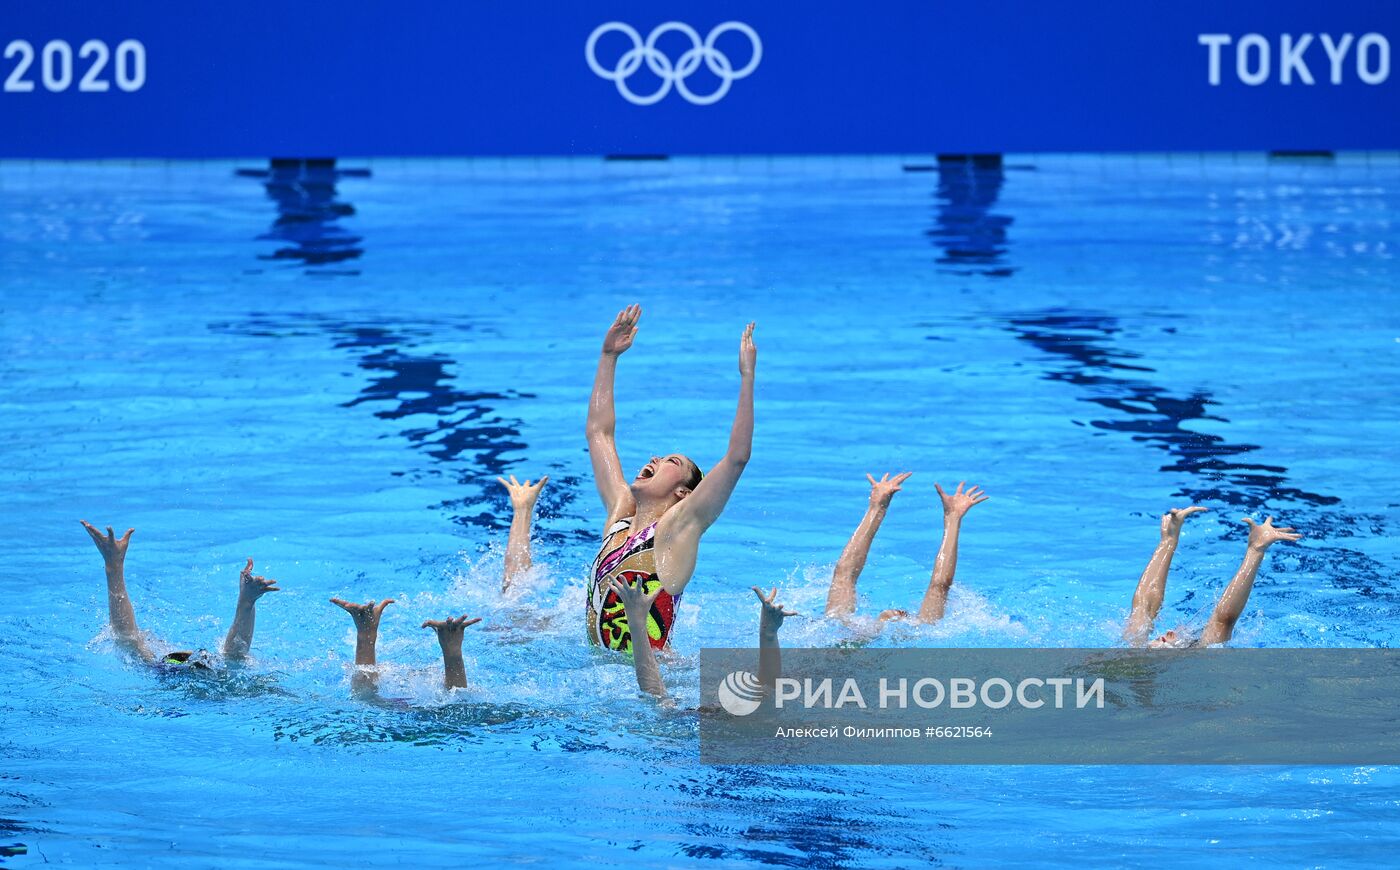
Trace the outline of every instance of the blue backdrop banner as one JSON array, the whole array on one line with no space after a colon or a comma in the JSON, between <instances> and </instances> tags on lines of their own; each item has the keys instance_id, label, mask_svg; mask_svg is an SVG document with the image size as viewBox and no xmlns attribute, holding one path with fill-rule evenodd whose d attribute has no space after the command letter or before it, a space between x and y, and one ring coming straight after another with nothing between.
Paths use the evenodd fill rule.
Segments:
<instances>
[{"instance_id":1,"label":"blue backdrop banner","mask_svg":"<svg viewBox=\"0 0 1400 870\"><path fill-rule=\"evenodd\" d=\"M1391 48L1400 40L1400 4L1391 0L1248 0L1160 3L1084 0L1060 3L1025 0L896 0L777 2L374 2L306 3L251 0L221 4L50 1L8 4L0 29L0 157L189 157L711 153L975 152L1058 150L1385 149L1400 147L1400 105Z\"/></svg>"}]
</instances>

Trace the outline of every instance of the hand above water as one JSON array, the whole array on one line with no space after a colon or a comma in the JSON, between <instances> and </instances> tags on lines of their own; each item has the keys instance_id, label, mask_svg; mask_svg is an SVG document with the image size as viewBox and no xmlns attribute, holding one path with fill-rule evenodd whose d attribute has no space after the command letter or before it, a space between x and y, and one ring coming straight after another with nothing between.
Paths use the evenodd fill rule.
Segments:
<instances>
[{"instance_id":1,"label":"hand above water","mask_svg":"<svg viewBox=\"0 0 1400 870\"><path fill-rule=\"evenodd\" d=\"M756 346L753 340L753 334L755 327L755 322L750 322L746 327L741 337L739 356L739 370L742 376L750 377L754 376L756 365Z\"/></svg>"},{"instance_id":2,"label":"hand above water","mask_svg":"<svg viewBox=\"0 0 1400 870\"><path fill-rule=\"evenodd\" d=\"M644 592L642 581L629 584L620 576L614 578L609 588L623 602L626 614L635 636L637 635L639 628L634 619L640 621L640 635L646 637L645 620L651 607L663 588L659 583L649 595Z\"/></svg>"},{"instance_id":3,"label":"hand above water","mask_svg":"<svg viewBox=\"0 0 1400 870\"><path fill-rule=\"evenodd\" d=\"M252 574L254 561L252 557L248 557L247 562L240 574L240 583L239 598L240 602L252 603L268 592L282 591L276 585L278 581L261 576Z\"/></svg>"},{"instance_id":4,"label":"hand above water","mask_svg":"<svg viewBox=\"0 0 1400 870\"><path fill-rule=\"evenodd\" d=\"M377 632L382 613L387 606L394 603L394 599L385 599L377 603L373 600L360 604L337 598L331 598L330 603L337 605L350 614L356 627L360 632L373 634Z\"/></svg>"},{"instance_id":5,"label":"hand above water","mask_svg":"<svg viewBox=\"0 0 1400 870\"><path fill-rule=\"evenodd\" d=\"M911 476L912 472L897 473L892 479L888 473L883 474L881 479L877 481L871 474L867 473L867 478L871 485L870 501L872 505L888 506L894 494L901 490L901 485Z\"/></svg>"},{"instance_id":6,"label":"hand above water","mask_svg":"<svg viewBox=\"0 0 1400 870\"><path fill-rule=\"evenodd\" d=\"M452 617L442 620L425 620L421 627L434 629L440 645L445 652L455 651L460 652L465 628L481 622L482 618L469 618L464 614L457 617Z\"/></svg>"},{"instance_id":7,"label":"hand above water","mask_svg":"<svg viewBox=\"0 0 1400 870\"><path fill-rule=\"evenodd\" d=\"M1174 538L1178 537L1180 533L1185 520L1193 514L1207 511L1207 508L1200 506L1192 506L1185 508L1171 509L1161 517L1160 531L1163 539Z\"/></svg>"},{"instance_id":8,"label":"hand above water","mask_svg":"<svg viewBox=\"0 0 1400 870\"><path fill-rule=\"evenodd\" d=\"M638 303L626 307L620 312L606 333L602 349L604 355L618 356L630 348L637 332L637 324L641 315L641 307Z\"/></svg>"},{"instance_id":9,"label":"hand above water","mask_svg":"<svg viewBox=\"0 0 1400 870\"><path fill-rule=\"evenodd\" d=\"M119 564L123 562L126 554L131 536L135 528L129 528L121 539L116 538L111 525L107 526L105 537L97 528L84 520L79 521L88 533L106 562Z\"/></svg>"},{"instance_id":10,"label":"hand above water","mask_svg":"<svg viewBox=\"0 0 1400 870\"><path fill-rule=\"evenodd\" d=\"M1271 545L1279 541L1298 541L1303 535L1294 532L1293 527L1274 527L1272 517L1268 516L1262 525L1247 517L1243 521L1250 526L1248 545L1249 549L1263 552Z\"/></svg>"},{"instance_id":11,"label":"hand above water","mask_svg":"<svg viewBox=\"0 0 1400 870\"><path fill-rule=\"evenodd\" d=\"M976 484L964 491L964 482L959 482L956 492L950 495L944 492L936 482L935 487L939 494L943 504L945 516L961 517L967 513L971 507L981 503L989 498Z\"/></svg>"},{"instance_id":12,"label":"hand above water","mask_svg":"<svg viewBox=\"0 0 1400 870\"><path fill-rule=\"evenodd\" d=\"M777 587L773 587L772 591L765 597L760 587L754 586L750 587L761 603L760 628L761 633L771 636L776 636L778 630L782 625L785 618L801 615L794 611L787 610L783 604L776 602Z\"/></svg>"},{"instance_id":13,"label":"hand above water","mask_svg":"<svg viewBox=\"0 0 1400 870\"><path fill-rule=\"evenodd\" d=\"M528 478L523 484L517 481L514 475L511 475L508 482L505 477L497 477L498 482L507 490L513 508L518 512L532 510L542 489L549 480L548 475L542 476L534 485Z\"/></svg>"}]
</instances>

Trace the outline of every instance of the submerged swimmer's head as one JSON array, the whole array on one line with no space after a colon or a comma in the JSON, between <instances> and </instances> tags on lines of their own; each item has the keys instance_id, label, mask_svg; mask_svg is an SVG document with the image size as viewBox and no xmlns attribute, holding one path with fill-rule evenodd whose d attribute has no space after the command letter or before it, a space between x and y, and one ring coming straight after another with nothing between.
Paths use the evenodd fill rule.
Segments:
<instances>
[{"instance_id":1,"label":"submerged swimmer's head","mask_svg":"<svg viewBox=\"0 0 1400 870\"><path fill-rule=\"evenodd\" d=\"M1149 642L1149 648L1166 649L1184 649L1191 646L1191 640L1185 633L1174 630L1170 630Z\"/></svg>"},{"instance_id":2,"label":"submerged swimmer's head","mask_svg":"<svg viewBox=\"0 0 1400 870\"><path fill-rule=\"evenodd\" d=\"M164 656L159 664L171 666L184 666L201 670L212 670L211 665L206 661L207 653L203 650L197 651L171 651Z\"/></svg>"},{"instance_id":3,"label":"submerged swimmer's head","mask_svg":"<svg viewBox=\"0 0 1400 870\"><path fill-rule=\"evenodd\" d=\"M672 504L677 503L691 493L703 478L703 473L694 461L682 454L677 453L661 457L653 457L639 472L630 485L635 498L642 499L658 500L673 499Z\"/></svg>"}]
</instances>

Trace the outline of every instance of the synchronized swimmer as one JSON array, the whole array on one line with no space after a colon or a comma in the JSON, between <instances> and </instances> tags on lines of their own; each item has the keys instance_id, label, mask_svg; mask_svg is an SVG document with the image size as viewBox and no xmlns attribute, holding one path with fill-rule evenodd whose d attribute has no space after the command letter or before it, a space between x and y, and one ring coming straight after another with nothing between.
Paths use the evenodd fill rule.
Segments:
<instances>
[{"instance_id":1,"label":"synchronized swimmer","mask_svg":"<svg viewBox=\"0 0 1400 870\"><path fill-rule=\"evenodd\" d=\"M624 476L615 441L614 381L618 357L633 346L642 308L634 304L620 311L604 337L587 416L586 435L595 483L605 510L601 547L589 572L585 604L586 632L591 643L630 655L640 690L653 696L666 697L656 653L669 650L677 609L695 570L700 539L720 516L750 459L754 421L753 402L756 349L751 322L742 332L739 349L740 390L725 456L705 474L691 458L679 453L652 457L629 483ZM1167 577L1185 519L1207 508L1194 506L1169 511L1160 518L1160 540L1139 580L1122 638L1128 646L1155 648L1206 646L1227 642L1244 609L1265 554L1273 543L1301 539L1292 529L1245 519L1250 528L1245 557L1198 636L1183 626L1153 637L1154 625L1163 603ZM109 525L105 535L86 521L80 521L105 560L110 624L118 646L155 667L209 670L219 665L205 650L172 650L157 654L138 626L125 583L125 558L134 529L117 538ZM847 621L855 612L857 582L892 500L913 472L867 478L871 486L867 510L835 564L825 606L826 618ZM915 615L894 608L880 612L877 625L898 619L930 624L943 618L955 574L962 521L971 508L989 498L979 487L960 483L951 495L934 483L943 505L943 535L926 592ZM507 591L531 569L531 528L535 504L549 477L521 483L513 477L497 479L508 493L513 513L505 554L501 590ZM332 598L354 621L356 639L352 691L364 699L377 696L376 649L380 619L393 598L358 603ZM252 646L258 599L278 590L277 581L254 574L251 556L241 572L234 619L220 649L225 663L246 661ZM767 594L754 586L759 602L759 682L771 687L781 671L778 631L786 618L797 615L778 602L776 586ZM462 646L465 629L482 621L463 614L421 624L435 632L442 653L445 689L467 686Z\"/></svg>"},{"instance_id":2,"label":"synchronized swimmer","mask_svg":"<svg viewBox=\"0 0 1400 870\"><path fill-rule=\"evenodd\" d=\"M107 583L110 625L117 645L148 664L164 669L185 668L212 671L219 662L205 650L170 650L157 654L137 623L125 581L125 560L134 529L117 538L109 525L105 534L86 521L80 521L103 557ZM354 665L351 683L353 694L366 700L378 696L377 644L380 621L385 609L395 601L391 598L357 603L333 597L329 601L350 614L356 631ZM514 511L505 557L502 587L505 591L531 567L530 534L535 504L548 478L520 483L514 477L497 479L508 492ZM280 591L275 580L252 574L254 561L250 556L240 575L240 585L234 621L220 649L224 662L236 664L246 660L252 648L257 600L269 592ZM462 615L424 621L422 628L435 630L443 658L445 689L463 688L467 685L462 646L465 629L483 620Z\"/></svg>"},{"instance_id":3,"label":"synchronized swimmer","mask_svg":"<svg viewBox=\"0 0 1400 870\"><path fill-rule=\"evenodd\" d=\"M632 346L642 310L635 304L620 311L604 337L588 412L586 434L596 486L606 512L602 544L590 570L586 612L588 636L593 643L632 654L638 682L644 692L665 695L654 653L667 647L681 597L694 572L700 539L720 516L750 458L754 420L753 403L756 350L751 322L742 333L739 349L740 388L737 408L725 456L705 475L691 458L678 453L652 457L629 483L625 480L616 446L613 389L617 359ZM649 643L634 643L634 637L644 630Z\"/></svg>"},{"instance_id":4,"label":"synchronized swimmer","mask_svg":"<svg viewBox=\"0 0 1400 870\"><path fill-rule=\"evenodd\" d=\"M1199 636L1192 636L1184 626L1152 638L1155 621L1162 605L1167 577L1184 521L1191 515L1208 510L1200 506L1170 510L1160 518L1161 539L1140 579L1133 597L1131 610L1122 638L1131 646L1157 648L1185 648L1223 643L1229 640L1249 598L1258 570L1269 547L1280 541L1295 541L1303 537L1289 527L1274 527L1271 515L1261 526L1248 517L1243 520L1249 527L1246 552L1240 567L1221 595L1205 627Z\"/></svg>"},{"instance_id":5,"label":"synchronized swimmer","mask_svg":"<svg viewBox=\"0 0 1400 870\"><path fill-rule=\"evenodd\" d=\"M869 503L865 514L837 561L828 593L825 613L828 618L847 618L855 611L857 581L866 561L876 533L882 524L894 494L901 491L901 486L913 473L905 472L892 477L885 473L878 482L870 473L866 475L871 485ZM962 520L971 508L990 498L976 485L964 490L965 482L961 482L951 496L934 483L943 505L944 517L943 536L928 587L917 612L916 621L930 623L943 619L956 568L959 536ZM880 621L909 618L909 611L892 609L881 612L878 617Z\"/></svg>"}]
</instances>

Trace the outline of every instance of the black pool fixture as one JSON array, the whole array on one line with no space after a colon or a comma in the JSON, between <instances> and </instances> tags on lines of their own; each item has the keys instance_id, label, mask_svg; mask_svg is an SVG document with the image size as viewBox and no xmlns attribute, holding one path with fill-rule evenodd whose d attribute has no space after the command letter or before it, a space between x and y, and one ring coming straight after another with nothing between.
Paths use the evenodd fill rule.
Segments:
<instances>
[{"instance_id":1,"label":"black pool fixture","mask_svg":"<svg viewBox=\"0 0 1400 870\"><path fill-rule=\"evenodd\" d=\"M980 169L1000 169L1003 165L1003 155L999 153L971 153L967 154L951 153L941 153L936 156L940 166L951 164L965 164Z\"/></svg>"},{"instance_id":2,"label":"black pool fixture","mask_svg":"<svg viewBox=\"0 0 1400 870\"><path fill-rule=\"evenodd\" d=\"M311 178L319 174L330 173L338 178L345 177L371 178L371 171L367 168L337 168L337 158L271 158L267 169L240 168L235 170L235 175L241 177L267 178L276 174L305 175Z\"/></svg>"},{"instance_id":3,"label":"black pool fixture","mask_svg":"<svg viewBox=\"0 0 1400 870\"><path fill-rule=\"evenodd\" d=\"M1335 158L1335 152L1328 150L1271 150L1268 155L1271 160L1315 160L1330 161Z\"/></svg>"}]
</instances>

